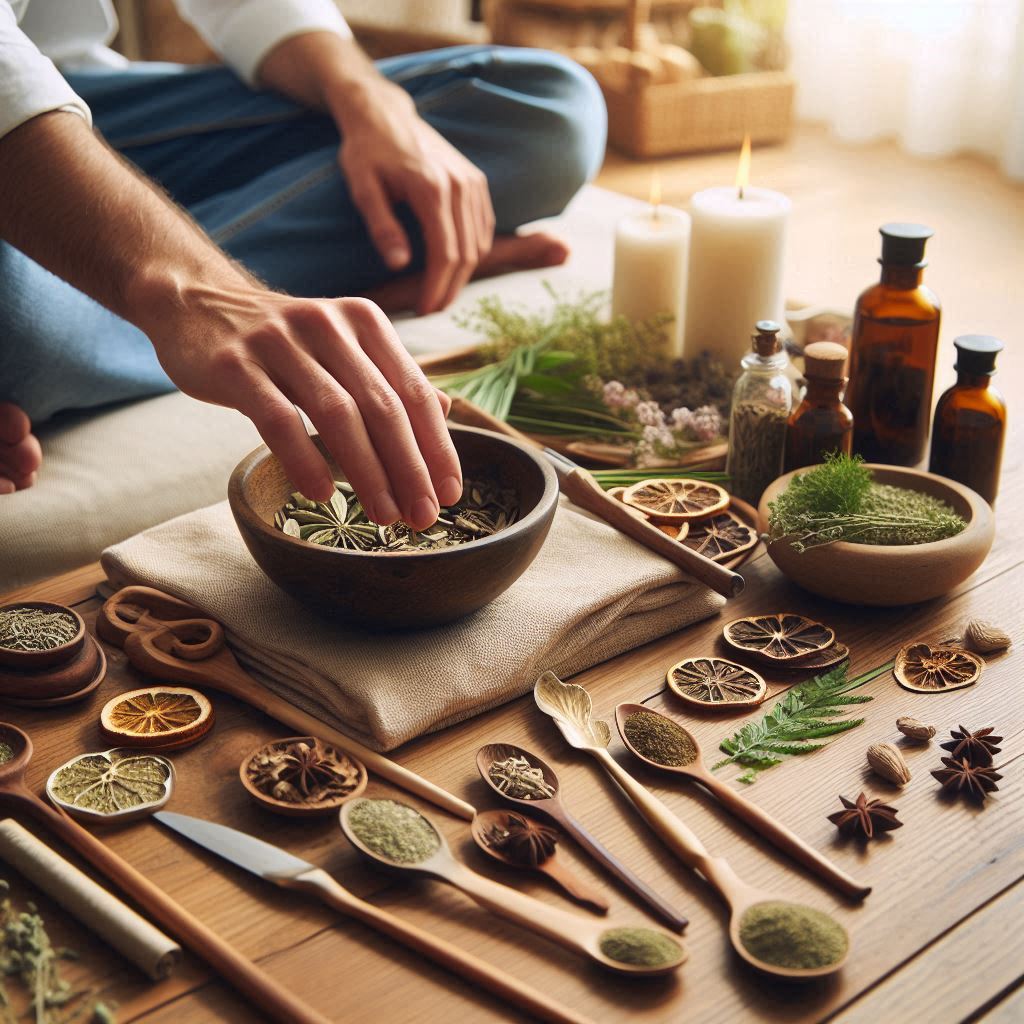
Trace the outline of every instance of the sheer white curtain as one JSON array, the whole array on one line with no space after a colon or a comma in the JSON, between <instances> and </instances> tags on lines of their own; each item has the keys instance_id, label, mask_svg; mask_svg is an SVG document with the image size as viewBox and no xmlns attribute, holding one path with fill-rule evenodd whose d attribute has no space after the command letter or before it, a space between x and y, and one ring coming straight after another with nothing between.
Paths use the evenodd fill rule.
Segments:
<instances>
[{"instance_id":1,"label":"sheer white curtain","mask_svg":"<svg viewBox=\"0 0 1024 1024\"><path fill-rule=\"evenodd\" d=\"M1010 178L1024 181L1024 0L790 0L787 31L792 52L792 68L799 82L798 103L800 116L827 122L837 137L854 143L895 136L909 152L931 157L972 150L995 158Z\"/></svg>"}]
</instances>

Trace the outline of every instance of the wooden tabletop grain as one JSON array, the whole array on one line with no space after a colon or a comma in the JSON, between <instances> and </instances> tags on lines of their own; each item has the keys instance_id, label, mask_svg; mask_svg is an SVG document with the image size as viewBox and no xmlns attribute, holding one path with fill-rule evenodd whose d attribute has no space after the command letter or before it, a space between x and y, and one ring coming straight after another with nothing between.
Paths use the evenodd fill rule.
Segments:
<instances>
[{"instance_id":1,"label":"wooden tabletop grain","mask_svg":"<svg viewBox=\"0 0 1024 1024\"><path fill-rule=\"evenodd\" d=\"M822 602L786 583L762 552L744 567L747 589L718 617L576 676L592 695L597 714L610 720L616 703L639 699L686 721L710 758L721 740L760 711L740 718L694 717L662 689L666 667L684 657L718 652L725 617L781 610L804 612L831 625L851 649L853 674L883 664L908 640L945 638L972 616L992 620L1016 636L1016 647L992 658L976 687L938 696L907 693L886 673L866 687L865 724L833 740L828 749L773 767L743 792L848 871L875 887L863 905L848 904L761 840L692 784L643 771L615 740L614 753L745 879L767 890L832 911L852 933L853 952L839 977L803 987L774 984L746 970L727 946L725 908L705 884L672 859L596 765L568 748L552 723L525 698L396 751L395 758L481 808L497 806L477 775L473 756L484 742L508 741L535 751L557 769L568 807L597 837L689 916L688 961L676 977L644 981L617 979L561 949L492 917L444 884L384 875L361 862L332 819L316 823L277 818L248 799L237 778L238 764L253 747L288 730L230 700L213 695L218 724L205 742L174 754L179 784L169 808L211 818L261 836L328 870L349 888L547 991L596 1022L864 1021L1007 1022L1022 1019L1024 877L1024 707L1021 665L1024 556L1013 521L1024 497L1019 431L1008 442L994 549L979 571L947 597L916 607L871 610ZM332 1020L397 1024L524 1020L383 938L300 897L274 889L146 821L96 833L201 919ZM69 974L121 1008L120 1020L174 1024L258 1020L260 1015L190 956L173 979L153 985L16 877L17 892L37 898L56 938L82 953ZM91 701L59 711L3 710L2 717L29 731L36 749L28 780L39 792L49 771L76 753L105 748L96 719L108 697L146 682L110 647L110 673ZM938 740L959 724L972 728L994 725L1003 737L1001 789L982 807L945 799L928 772L939 764ZM949 278L960 307L954 330L983 329L1011 337L1009 274L1017 237L991 209L988 240L1006 257L986 268L998 282ZM825 154L853 197L873 167L903 191L895 170L919 173L918 190L931 180L938 201L965 170L955 161L935 171L886 149L837 153L814 136L795 142L796 153ZM905 748L913 779L900 791L868 773L863 752L875 740L899 741L894 721L903 714L935 724L941 733L929 746ZM905 827L866 847L839 839L826 815L863 790L897 806ZM545 879L506 873L473 847L466 824L420 805L444 831L459 859L554 906L570 906ZM100 572L94 565L16 594L73 603L92 624ZM564 855L578 875L607 892L616 924L649 920L631 897L567 840ZM1019 355L1007 351L1000 382L1013 407L1024 373ZM843 213L844 231L859 213L865 233L874 233L876 208L862 198ZM1017 224L1020 196L974 164L972 178L1004 191ZM850 298L871 278L871 264L844 271ZM624 163L613 163L610 184L640 190ZM705 179L724 173L721 158L705 158ZM372 779L368 795L396 793ZM972 321L962 309L974 294L977 314ZM810 181L793 171L792 193ZM721 776L736 787L737 769L725 768ZM696 179L695 160L679 172ZM920 202L904 216L923 216ZM774 691L784 681L768 673Z\"/></svg>"}]
</instances>

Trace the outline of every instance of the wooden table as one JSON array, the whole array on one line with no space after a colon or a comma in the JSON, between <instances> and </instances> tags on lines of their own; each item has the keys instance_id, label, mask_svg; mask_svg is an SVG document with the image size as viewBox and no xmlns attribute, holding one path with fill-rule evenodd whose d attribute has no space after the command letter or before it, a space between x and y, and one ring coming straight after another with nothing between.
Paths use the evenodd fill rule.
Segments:
<instances>
[{"instance_id":1,"label":"wooden table","mask_svg":"<svg viewBox=\"0 0 1024 1024\"><path fill-rule=\"evenodd\" d=\"M713 852L726 855L741 875L763 888L834 911L852 934L854 950L842 975L826 983L792 988L771 984L745 970L727 948L722 905L703 883L675 862L596 767L567 748L551 722L526 698L403 748L395 757L481 808L494 805L475 771L474 754L485 741L511 741L536 751L557 767L570 808L600 839L689 915L688 962L676 978L644 983L620 981L489 915L441 883L397 881L362 865L333 822L297 823L274 817L250 803L237 780L237 766L250 748L287 730L226 698L213 697L218 719L214 734L197 747L174 754L180 781L171 808L216 819L272 841L325 868L356 891L549 991L597 1022L865 1021L1006 1022L1023 1020L1024 811L1021 766L1024 737L1021 653L994 656L977 687L935 697L906 693L887 674L869 685L865 725L835 739L829 748L766 771L747 794L875 890L862 906L847 905L736 822L696 788L632 768L695 830ZM907 216L927 217L929 190L947 240L939 290L948 305L943 338L972 329L1002 333L1013 346L1017 303L1012 278L1021 212L1019 198L991 172L968 161L926 166L883 147L838 152L813 133L763 157L761 183L782 186L821 217L794 220L793 261L810 284L802 293L827 298L839 279L848 301L872 276L875 225L896 215L864 184L873 174L906 200ZM102 833L108 844L231 942L332 1019L400 1024L522 1019L362 927L260 882L170 835L150 821ZM746 566L747 590L727 608L727 616L782 610L803 611L832 625L851 648L853 673L882 664L907 640L944 638L975 615L1001 624L1023 642L1022 548L1015 519L1024 499L1019 430L1007 445L995 548L982 568L953 594L924 606L887 610L844 607L816 600L784 582L763 553ZM191 958L173 979L154 986L39 897L56 938L83 953L71 974L122 1005L121 1019L196 1024L257 1019L253 1010ZM907 753L913 779L899 792L867 774L863 752L873 740L896 740L895 719L905 713L935 724L944 738L950 727L995 725L1003 736L1003 788L983 808L946 800L929 774L941 754L936 743ZM722 620L713 619L577 676L605 718L619 701L652 697L651 706L682 713L670 697L655 695L671 662L715 651ZM61 711L4 710L4 718L30 731L37 749L29 781L38 790L51 769L80 751L104 749L95 719L105 699L144 681L110 649L111 671L91 702ZM840 842L825 816L862 789L895 803L906 826L867 848ZM430 811L465 862L555 905L569 906L543 881L497 874L472 845L465 824ZM99 605L92 592L101 573L93 566L16 594L72 603L91 621ZM564 850L578 872L607 891L614 922L647 919L628 896L567 841ZM724 156L662 164L669 196L724 173ZM842 223L842 238L870 237L849 267L847 250L811 248L826 205ZM708 753L745 719L686 719ZM1013 403L1024 375L1021 356L1006 352L999 381ZM603 183L640 190L641 166L612 161ZM952 195L969 184L982 192L958 214L961 233L954 243ZM830 161L836 174L822 195L813 161ZM374 780L369 795L395 792ZM984 282L965 271L984 266ZM32 891L15 878L18 894Z\"/></svg>"}]
</instances>

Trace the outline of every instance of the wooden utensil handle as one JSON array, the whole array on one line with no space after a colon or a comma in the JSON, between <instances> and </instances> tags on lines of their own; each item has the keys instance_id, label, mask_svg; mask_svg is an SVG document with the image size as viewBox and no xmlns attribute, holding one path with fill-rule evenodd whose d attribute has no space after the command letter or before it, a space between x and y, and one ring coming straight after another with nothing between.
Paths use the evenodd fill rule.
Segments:
<instances>
[{"instance_id":1,"label":"wooden utensil handle","mask_svg":"<svg viewBox=\"0 0 1024 1024\"><path fill-rule=\"evenodd\" d=\"M238 699L301 733L316 736L362 761L368 770L456 816L471 822L476 809L435 784L398 764L272 693L261 685L240 666L232 653L225 648L203 661L189 661L162 650L156 642L158 634L133 632L124 640L124 649L133 665L146 673L168 680L211 686Z\"/></svg>"},{"instance_id":2,"label":"wooden utensil handle","mask_svg":"<svg viewBox=\"0 0 1024 1024\"><path fill-rule=\"evenodd\" d=\"M525 1010L540 1020L557 1024L589 1024L587 1019L496 967L448 942L349 893L323 870L317 869L289 881L286 885L314 893L329 906L360 921L426 957L446 969L493 993L502 999Z\"/></svg>"},{"instance_id":3,"label":"wooden utensil handle","mask_svg":"<svg viewBox=\"0 0 1024 1024\"><path fill-rule=\"evenodd\" d=\"M548 811L576 841L625 886L639 897L661 921L676 932L683 932L688 924L688 919L679 913L663 898L613 854L559 804L554 804Z\"/></svg>"},{"instance_id":4,"label":"wooden utensil handle","mask_svg":"<svg viewBox=\"0 0 1024 1024\"><path fill-rule=\"evenodd\" d=\"M743 590L744 581L742 576L708 559L663 533L649 522L637 516L624 504L604 492L590 474L579 469L559 474L561 490L576 504L592 512L610 525L676 565L699 581L727 598L735 597Z\"/></svg>"},{"instance_id":5,"label":"wooden utensil handle","mask_svg":"<svg viewBox=\"0 0 1024 1024\"><path fill-rule=\"evenodd\" d=\"M598 925L578 914L550 906L520 892L476 873L453 860L440 876L454 884L487 910L571 950L590 956L595 952L580 936L593 932Z\"/></svg>"},{"instance_id":6,"label":"wooden utensil handle","mask_svg":"<svg viewBox=\"0 0 1024 1024\"><path fill-rule=\"evenodd\" d=\"M327 1019L277 982L267 973L208 928L164 892L74 821L44 803L26 789L18 803L29 812L132 899L168 931L208 964L262 1012L283 1024L329 1024Z\"/></svg>"},{"instance_id":7,"label":"wooden utensil handle","mask_svg":"<svg viewBox=\"0 0 1024 1024\"><path fill-rule=\"evenodd\" d=\"M550 878L570 896L578 902L599 913L606 914L609 909L609 904L599 892L589 886L579 879L556 857L553 857L539 865L539 870Z\"/></svg>"},{"instance_id":8,"label":"wooden utensil handle","mask_svg":"<svg viewBox=\"0 0 1024 1024\"><path fill-rule=\"evenodd\" d=\"M641 815L659 837L679 858L685 865L700 872L730 904L751 889L742 882L724 859L712 857L697 837L666 805L632 777L605 749L589 749L623 790Z\"/></svg>"},{"instance_id":9,"label":"wooden utensil handle","mask_svg":"<svg viewBox=\"0 0 1024 1024\"><path fill-rule=\"evenodd\" d=\"M727 784L706 771L699 774L700 781L711 790L724 805L761 835L843 893L856 900L862 900L871 892L871 888L857 881L758 806L737 793Z\"/></svg>"}]
</instances>

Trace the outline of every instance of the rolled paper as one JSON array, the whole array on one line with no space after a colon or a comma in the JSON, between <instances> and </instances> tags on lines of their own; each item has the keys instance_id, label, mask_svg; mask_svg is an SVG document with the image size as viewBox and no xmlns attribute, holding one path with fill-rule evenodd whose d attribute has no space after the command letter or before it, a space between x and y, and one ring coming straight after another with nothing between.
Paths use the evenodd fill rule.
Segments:
<instances>
[{"instance_id":1,"label":"rolled paper","mask_svg":"<svg viewBox=\"0 0 1024 1024\"><path fill-rule=\"evenodd\" d=\"M169 976L181 959L182 951L178 944L12 819L0 820L0 857L88 928L97 934L153 980L161 980Z\"/></svg>"}]
</instances>

